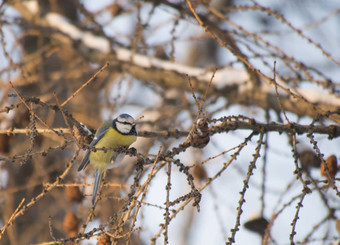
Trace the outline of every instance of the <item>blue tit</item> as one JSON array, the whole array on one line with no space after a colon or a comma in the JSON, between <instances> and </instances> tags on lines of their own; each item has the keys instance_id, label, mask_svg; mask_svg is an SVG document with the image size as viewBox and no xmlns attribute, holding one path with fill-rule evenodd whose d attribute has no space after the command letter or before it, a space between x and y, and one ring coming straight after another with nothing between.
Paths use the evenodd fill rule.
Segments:
<instances>
[{"instance_id":1,"label":"blue tit","mask_svg":"<svg viewBox=\"0 0 340 245\"><path fill-rule=\"evenodd\" d=\"M96 198L98 190L99 185L103 174L105 170L111 167L117 166L122 160L125 156L123 152L117 152L112 149L116 147L122 146L120 147L128 148L132 143L136 141L137 135L136 127L134 118L127 114L121 114L111 122L106 122L97 130L96 134L79 166L78 171L84 170L89 163L90 163L95 167L96 171L92 200L92 204L94 205ZM112 148L105 150L99 150L93 151L92 148L104 148Z\"/></svg>"}]
</instances>

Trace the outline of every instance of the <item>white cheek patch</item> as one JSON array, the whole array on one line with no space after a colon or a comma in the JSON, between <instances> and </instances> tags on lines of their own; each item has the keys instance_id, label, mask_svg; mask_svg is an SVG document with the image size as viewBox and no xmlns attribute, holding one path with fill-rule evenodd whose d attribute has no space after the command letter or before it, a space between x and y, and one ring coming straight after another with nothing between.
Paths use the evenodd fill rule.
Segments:
<instances>
[{"instance_id":1,"label":"white cheek patch","mask_svg":"<svg viewBox=\"0 0 340 245\"><path fill-rule=\"evenodd\" d=\"M122 133L125 134L129 133L131 131L132 127L132 125L130 124L124 124L117 122L116 125L117 130Z\"/></svg>"}]
</instances>

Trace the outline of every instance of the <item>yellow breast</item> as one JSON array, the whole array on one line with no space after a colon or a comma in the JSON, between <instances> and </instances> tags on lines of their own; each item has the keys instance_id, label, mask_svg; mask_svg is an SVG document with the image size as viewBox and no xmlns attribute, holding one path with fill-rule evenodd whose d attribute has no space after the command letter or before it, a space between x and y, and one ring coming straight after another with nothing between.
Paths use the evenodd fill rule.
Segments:
<instances>
[{"instance_id":1,"label":"yellow breast","mask_svg":"<svg viewBox=\"0 0 340 245\"><path fill-rule=\"evenodd\" d=\"M121 146L128 146L132 144L136 139L136 135L125 135L121 134L117 131L111 127L107 130L107 131L103 138L100 140L98 142L95 146L96 148L100 148L105 147L105 148ZM98 150L95 152L91 152L89 157L90 163L94 165L97 169L104 170L110 165L112 156L114 159L117 154L117 153L112 150L108 150L105 152L102 150Z\"/></svg>"}]
</instances>

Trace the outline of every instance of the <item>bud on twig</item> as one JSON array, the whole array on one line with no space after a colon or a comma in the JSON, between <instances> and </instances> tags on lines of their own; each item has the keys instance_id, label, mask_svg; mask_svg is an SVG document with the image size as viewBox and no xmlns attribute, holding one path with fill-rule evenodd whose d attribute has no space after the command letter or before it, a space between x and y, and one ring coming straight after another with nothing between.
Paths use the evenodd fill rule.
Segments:
<instances>
[{"instance_id":1,"label":"bud on twig","mask_svg":"<svg viewBox=\"0 0 340 245\"><path fill-rule=\"evenodd\" d=\"M210 140L208 123L207 122L205 119L200 119L197 124L195 129L194 129L193 133L189 135L189 140L192 147L201 148L205 147L209 142Z\"/></svg>"}]
</instances>

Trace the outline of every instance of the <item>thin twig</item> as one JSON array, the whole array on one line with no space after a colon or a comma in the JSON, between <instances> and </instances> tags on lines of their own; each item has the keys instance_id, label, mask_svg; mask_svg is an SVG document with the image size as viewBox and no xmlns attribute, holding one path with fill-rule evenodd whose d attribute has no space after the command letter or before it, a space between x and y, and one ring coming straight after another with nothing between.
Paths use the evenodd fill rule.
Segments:
<instances>
[{"instance_id":1,"label":"thin twig","mask_svg":"<svg viewBox=\"0 0 340 245\"><path fill-rule=\"evenodd\" d=\"M7 222L4 226L5 227L1 228L0 233L0 241L1 239L1 238L4 233L8 227L12 224L13 220L15 220L15 216L16 217L19 210L23 204L25 200L25 198L22 199L22 200L15 210L12 214L8 221Z\"/></svg>"},{"instance_id":2,"label":"thin twig","mask_svg":"<svg viewBox=\"0 0 340 245\"><path fill-rule=\"evenodd\" d=\"M154 171L160 155L162 147L160 145L158 153L155 159L151 170L146 181L140 189L142 191L142 195L137 206L136 211L133 218L130 229L130 231L134 228L136 221L138 213L141 207L141 205L146 195L146 192L149 185L155 173ZM125 215L124 222L126 222L128 218L136 200L134 200L133 200L128 210ZM139 196L137 193L136 198Z\"/></svg>"},{"instance_id":3,"label":"thin twig","mask_svg":"<svg viewBox=\"0 0 340 245\"><path fill-rule=\"evenodd\" d=\"M63 107L73 98L83 89L93 81L98 75L100 73L104 70L109 66L109 63L107 63L99 69L89 80L85 83L76 91L67 99L61 104L61 107Z\"/></svg>"},{"instance_id":4,"label":"thin twig","mask_svg":"<svg viewBox=\"0 0 340 245\"><path fill-rule=\"evenodd\" d=\"M275 94L280 108L287 122L287 123L291 123L290 122L283 107L279 97L277 84L276 79L276 61L274 61L273 70L273 78L272 83L274 84L275 90Z\"/></svg>"},{"instance_id":5,"label":"thin twig","mask_svg":"<svg viewBox=\"0 0 340 245\"><path fill-rule=\"evenodd\" d=\"M52 219L50 215L48 218L49 233L51 237L55 242L56 240L56 239L53 233Z\"/></svg>"},{"instance_id":6,"label":"thin twig","mask_svg":"<svg viewBox=\"0 0 340 245\"><path fill-rule=\"evenodd\" d=\"M56 100L56 102L60 110L60 111L62 114L64 121L68 128L68 130L71 134L73 138L75 141L75 142L79 148L80 149L82 148L75 136L73 131L66 114L64 110L60 104L60 102L55 92L53 94Z\"/></svg>"},{"instance_id":7,"label":"thin twig","mask_svg":"<svg viewBox=\"0 0 340 245\"><path fill-rule=\"evenodd\" d=\"M164 238L164 244L168 244L169 243L168 238L168 229L170 221L169 218L169 211L170 203L169 198L170 200L171 181L171 163L169 160L168 165L167 176L166 193L165 210L164 217L164 234L163 232Z\"/></svg>"},{"instance_id":8,"label":"thin twig","mask_svg":"<svg viewBox=\"0 0 340 245\"><path fill-rule=\"evenodd\" d=\"M307 193L304 188L304 191L303 189L302 194L298 203L296 207L296 211L295 215L291 224L292 228L290 235L290 244L295 244L294 241L294 237L296 233L295 229L297 222L299 218L299 213L302 207L303 207L303 203L302 205L304 199L307 194Z\"/></svg>"},{"instance_id":9,"label":"thin twig","mask_svg":"<svg viewBox=\"0 0 340 245\"><path fill-rule=\"evenodd\" d=\"M240 223L241 214L243 213L242 207L245 202L245 196L246 192L249 187L248 183L250 179L253 174L253 171L256 167L256 162L257 160L260 156L260 152L263 141L264 134L262 132L257 143L257 148L256 146L255 154L253 154L253 159L250 163L248 169L247 175L243 182L244 183L242 191L240 192L241 196L239 201L239 205L237 208L237 213L235 225L233 229L231 229L231 234L226 244L229 245L235 242L235 239L236 233L239 229Z\"/></svg>"}]
</instances>

